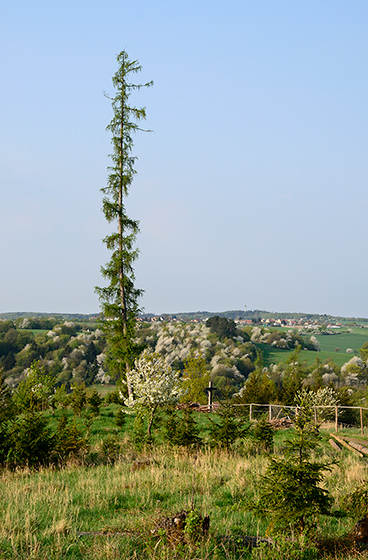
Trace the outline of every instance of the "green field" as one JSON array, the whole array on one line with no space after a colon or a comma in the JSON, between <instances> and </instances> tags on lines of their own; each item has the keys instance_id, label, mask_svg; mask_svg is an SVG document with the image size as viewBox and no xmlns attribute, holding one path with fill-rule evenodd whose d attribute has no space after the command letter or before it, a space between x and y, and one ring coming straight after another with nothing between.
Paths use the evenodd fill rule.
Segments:
<instances>
[{"instance_id":1,"label":"green field","mask_svg":"<svg viewBox=\"0 0 368 560\"><path fill-rule=\"evenodd\" d=\"M359 355L359 350L368 340L368 329L353 328L351 333L345 331L341 334L327 335L315 335L320 345L320 352L302 350L300 355L302 360L306 362L311 365L318 357L322 362L328 359L332 358L335 363L340 367L355 355ZM277 364L286 360L293 350L286 350L280 349L264 344L256 344L262 350L264 357L264 365L268 366L273 363ZM345 353L348 348L353 349L353 354ZM291 329L285 328L281 330L289 330Z\"/></svg>"},{"instance_id":2,"label":"green field","mask_svg":"<svg viewBox=\"0 0 368 560\"><path fill-rule=\"evenodd\" d=\"M91 389L95 389L100 393L101 397L104 397L109 393L115 390L116 389L116 385L112 384L102 384L98 383L90 386Z\"/></svg>"},{"instance_id":3,"label":"green field","mask_svg":"<svg viewBox=\"0 0 368 560\"><path fill-rule=\"evenodd\" d=\"M24 332L27 333L32 332L35 336L39 335L43 335L49 332L51 330L49 329L16 329L20 332Z\"/></svg>"}]
</instances>

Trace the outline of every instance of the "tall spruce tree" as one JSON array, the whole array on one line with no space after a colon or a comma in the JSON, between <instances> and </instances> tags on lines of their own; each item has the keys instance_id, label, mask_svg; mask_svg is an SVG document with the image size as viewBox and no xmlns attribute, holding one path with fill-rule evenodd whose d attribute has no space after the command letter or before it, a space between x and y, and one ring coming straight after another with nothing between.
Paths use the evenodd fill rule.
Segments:
<instances>
[{"instance_id":1,"label":"tall spruce tree","mask_svg":"<svg viewBox=\"0 0 368 560\"><path fill-rule=\"evenodd\" d=\"M114 97L106 96L111 99L114 116L107 128L112 134L113 151L111 155L112 165L108 169L107 185L101 189L103 196L103 212L108 223L115 223L118 230L105 237L103 241L112 253L110 261L101 268L102 276L108 280L108 286L96 288L100 301L104 319L104 329L108 344L108 362L109 371L115 379L126 376L128 392L130 394L129 372L135 356L134 339L136 318L138 310L138 299L142 291L136 288L133 264L139 252L135 246L136 237L139 230L139 222L128 217L126 210L125 201L135 173L134 164L136 158L132 156L133 134L141 129L137 124L146 118L146 108L137 108L129 104L129 97L133 91L153 85L153 81L143 84L131 83L130 76L141 71L142 67L137 61L131 61L126 52L122 51L117 55L118 69L112 79L113 85L116 91Z\"/></svg>"}]
</instances>

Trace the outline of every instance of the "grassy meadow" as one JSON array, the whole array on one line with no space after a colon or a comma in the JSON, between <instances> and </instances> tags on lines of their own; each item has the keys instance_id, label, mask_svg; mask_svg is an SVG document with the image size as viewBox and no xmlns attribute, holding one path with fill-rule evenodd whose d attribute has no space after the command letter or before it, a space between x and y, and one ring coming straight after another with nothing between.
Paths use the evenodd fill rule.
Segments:
<instances>
[{"instance_id":1,"label":"grassy meadow","mask_svg":"<svg viewBox=\"0 0 368 560\"><path fill-rule=\"evenodd\" d=\"M247 500L257 497L260 477L264 473L269 460L266 454L259 454L250 438L230 452L206 447L193 451L172 447L162 441L150 446L134 445L132 435L134 417L129 417L122 430L115 427L114 418L117 405L112 404L101 409L100 416L92 419L85 413L75 420L79 426L89 430L91 448L83 461L71 461L62 468L50 468L31 471L27 469L0 472L0 559L57 560L61 559L102 560L141 559L160 560L176 558L189 560L240 559L290 559L311 560L319 558L368 559L368 551L356 550L349 537L357 519L348 515L346 497L367 479L367 462L344 450L335 452L328 443L330 427L325 425L319 459L328 462L336 459L337 463L325 477L323 486L331 492L338 517L320 517L316 543L303 545L280 539L272 546L265 544L250 550L245 543L245 536L266 537L269 532L268 522L259 520L247 508ZM210 517L210 534L197 542L172 543L162 530L155 530L156 523L163 518L191 508ZM101 458L102 442L114 433L119 443L119 450L110 460ZM290 429L275 433L275 454L281 457ZM203 413L198 420L204 427L207 417ZM360 432L350 430L350 434L358 436ZM57 422L58 410L52 421Z\"/></svg>"},{"instance_id":2,"label":"grassy meadow","mask_svg":"<svg viewBox=\"0 0 368 560\"><path fill-rule=\"evenodd\" d=\"M335 363L340 367L345 363L350 360L352 356L359 355L359 350L368 340L368 329L355 328L349 329L353 332L348 332L344 327L343 332L331 335L315 335L320 345L320 352L302 350L300 354L301 360L310 365L314 362L317 357L322 361L332 358ZM277 364L286 360L293 350L285 350L277 348L264 344L256 344L262 349L264 360L264 365ZM348 348L352 349L354 353L345 353ZM284 327L282 330L290 330ZM272 333L272 328L269 329Z\"/></svg>"}]
</instances>

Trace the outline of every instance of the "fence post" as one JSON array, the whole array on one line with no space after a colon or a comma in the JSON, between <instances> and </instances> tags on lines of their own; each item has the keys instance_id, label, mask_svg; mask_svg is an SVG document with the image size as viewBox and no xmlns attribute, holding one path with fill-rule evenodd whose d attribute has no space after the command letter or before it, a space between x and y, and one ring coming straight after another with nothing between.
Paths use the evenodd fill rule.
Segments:
<instances>
[{"instance_id":1,"label":"fence post","mask_svg":"<svg viewBox=\"0 0 368 560\"><path fill-rule=\"evenodd\" d=\"M361 435L364 435L363 417L363 411L361 407L360 409L360 414L361 430Z\"/></svg>"},{"instance_id":2,"label":"fence post","mask_svg":"<svg viewBox=\"0 0 368 560\"><path fill-rule=\"evenodd\" d=\"M268 415L269 419L268 417L269 422L271 421L272 417L272 406L273 405L269 404L269 413Z\"/></svg>"},{"instance_id":3,"label":"fence post","mask_svg":"<svg viewBox=\"0 0 368 560\"><path fill-rule=\"evenodd\" d=\"M337 434L338 431L338 406L336 406L335 409L335 430Z\"/></svg>"},{"instance_id":4,"label":"fence post","mask_svg":"<svg viewBox=\"0 0 368 560\"><path fill-rule=\"evenodd\" d=\"M314 407L314 416L315 426L317 426L317 409L318 408Z\"/></svg>"},{"instance_id":5,"label":"fence post","mask_svg":"<svg viewBox=\"0 0 368 560\"><path fill-rule=\"evenodd\" d=\"M252 404L250 404L249 417L249 421L252 422Z\"/></svg>"}]
</instances>

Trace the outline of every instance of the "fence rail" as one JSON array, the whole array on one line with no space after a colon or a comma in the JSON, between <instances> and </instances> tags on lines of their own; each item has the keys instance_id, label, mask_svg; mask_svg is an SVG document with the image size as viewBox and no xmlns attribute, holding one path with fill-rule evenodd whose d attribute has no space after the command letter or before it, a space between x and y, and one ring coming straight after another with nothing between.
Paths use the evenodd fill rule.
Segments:
<instances>
[{"instance_id":1,"label":"fence rail","mask_svg":"<svg viewBox=\"0 0 368 560\"><path fill-rule=\"evenodd\" d=\"M359 417L357 424L360 425L362 436L364 433L364 417L368 417L367 407L340 406L324 405L326 406L319 405L321 406L314 406L314 420L317 425L319 418L323 421L328 420L326 419L334 420L335 426L335 431L338 432L339 426L345 419L345 424L349 424L351 421L356 420L355 416ZM249 407L249 420L252 421L256 414L257 408L267 408L269 421L276 419L283 418L288 416L287 412L289 411L297 416L299 407L273 404L250 403L248 404L237 404L234 406L243 407ZM352 411L349 416L345 411Z\"/></svg>"}]
</instances>

